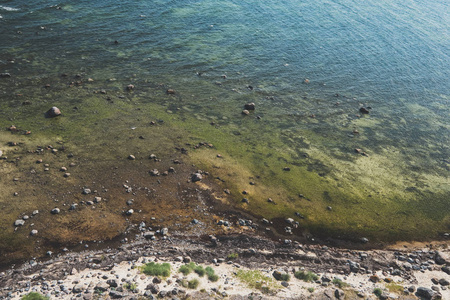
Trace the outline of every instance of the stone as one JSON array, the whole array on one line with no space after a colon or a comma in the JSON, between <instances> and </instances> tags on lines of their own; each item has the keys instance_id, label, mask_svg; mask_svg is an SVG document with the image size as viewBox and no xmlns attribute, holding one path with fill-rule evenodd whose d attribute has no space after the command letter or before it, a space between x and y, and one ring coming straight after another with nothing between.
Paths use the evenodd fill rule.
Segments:
<instances>
[{"instance_id":1,"label":"stone","mask_svg":"<svg viewBox=\"0 0 450 300\"><path fill-rule=\"evenodd\" d=\"M359 271L360 267L361 266L357 263L349 260L348 262L349 264L350 270L355 273L357 273Z\"/></svg>"},{"instance_id":2,"label":"stone","mask_svg":"<svg viewBox=\"0 0 450 300\"><path fill-rule=\"evenodd\" d=\"M154 277L152 281L154 284L158 284L162 282L162 279L159 277Z\"/></svg>"},{"instance_id":3,"label":"stone","mask_svg":"<svg viewBox=\"0 0 450 300\"><path fill-rule=\"evenodd\" d=\"M102 281L100 282L96 285L94 289L98 291L103 292L107 291L110 287L106 282Z\"/></svg>"},{"instance_id":4,"label":"stone","mask_svg":"<svg viewBox=\"0 0 450 300\"><path fill-rule=\"evenodd\" d=\"M162 228L160 232L162 236L163 235L167 235L169 231L168 228Z\"/></svg>"},{"instance_id":5,"label":"stone","mask_svg":"<svg viewBox=\"0 0 450 300\"><path fill-rule=\"evenodd\" d=\"M126 296L124 294L120 292L115 290L111 290L109 293L110 298L113 299L120 299Z\"/></svg>"},{"instance_id":6,"label":"stone","mask_svg":"<svg viewBox=\"0 0 450 300\"><path fill-rule=\"evenodd\" d=\"M249 115L250 114L249 110L244 109L242 112L243 115Z\"/></svg>"},{"instance_id":7,"label":"stone","mask_svg":"<svg viewBox=\"0 0 450 300\"><path fill-rule=\"evenodd\" d=\"M133 209L129 209L126 213L126 215L131 216L134 212L134 210Z\"/></svg>"},{"instance_id":8,"label":"stone","mask_svg":"<svg viewBox=\"0 0 450 300\"><path fill-rule=\"evenodd\" d=\"M280 271L276 270L272 273L272 276L277 280L281 280L282 274Z\"/></svg>"},{"instance_id":9,"label":"stone","mask_svg":"<svg viewBox=\"0 0 450 300\"><path fill-rule=\"evenodd\" d=\"M0 78L7 78L11 77L11 74L9 73L0 73Z\"/></svg>"},{"instance_id":10,"label":"stone","mask_svg":"<svg viewBox=\"0 0 450 300\"><path fill-rule=\"evenodd\" d=\"M448 266L443 266L441 269L441 270L449 275L450 275L450 267Z\"/></svg>"},{"instance_id":11,"label":"stone","mask_svg":"<svg viewBox=\"0 0 450 300\"><path fill-rule=\"evenodd\" d=\"M86 195L91 193L91 190L87 188L83 188L82 194L85 194Z\"/></svg>"},{"instance_id":12,"label":"stone","mask_svg":"<svg viewBox=\"0 0 450 300\"><path fill-rule=\"evenodd\" d=\"M165 92L167 92L167 94L172 95L176 93L175 90L171 89L169 89Z\"/></svg>"},{"instance_id":13,"label":"stone","mask_svg":"<svg viewBox=\"0 0 450 300\"><path fill-rule=\"evenodd\" d=\"M55 208L51 210L51 213L54 214L59 214L60 213L60 209L59 208Z\"/></svg>"},{"instance_id":14,"label":"stone","mask_svg":"<svg viewBox=\"0 0 450 300\"><path fill-rule=\"evenodd\" d=\"M34 229L32 231L31 229L30 235L33 236L34 236L38 234L38 230Z\"/></svg>"},{"instance_id":15,"label":"stone","mask_svg":"<svg viewBox=\"0 0 450 300\"><path fill-rule=\"evenodd\" d=\"M135 156L130 154L128 157L129 160L135 160L136 159Z\"/></svg>"},{"instance_id":16,"label":"stone","mask_svg":"<svg viewBox=\"0 0 450 300\"><path fill-rule=\"evenodd\" d=\"M440 265L450 265L450 255L449 253L445 253L438 251L436 251L435 258L435 262Z\"/></svg>"},{"instance_id":17,"label":"stone","mask_svg":"<svg viewBox=\"0 0 450 300\"><path fill-rule=\"evenodd\" d=\"M249 110L255 110L255 103L248 103L244 105L245 110L251 111Z\"/></svg>"},{"instance_id":18,"label":"stone","mask_svg":"<svg viewBox=\"0 0 450 300\"><path fill-rule=\"evenodd\" d=\"M114 279L109 279L108 281L107 279L107 284L111 287L118 287L118 284L116 280Z\"/></svg>"},{"instance_id":19,"label":"stone","mask_svg":"<svg viewBox=\"0 0 450 300\"><path fill-rule=\"evenodd\" d=\"M132 90L136 87L132 84L128 84L130 85L127 85L127 90Z\"/></svg>"},{"instance_id":20,"label":"stone","mask_svg":"<svg viewBox=\"0 0 450 300\"><path fill-rule=\"evenodd\" d=\"M32 213L32 216L34 216L40 213L39 212L38 210L34 210Z\"/></svg>"},{"instance_id":21,"label":"stone","mask_svg":"<svg viewBox=\"0 0 450 300\"><path fill-rule=\"evenodd\" d=\"M434 291L428 288L424 287L418 287L417 289L416 296L421 297L428 300L428 299L432 299L435 293Z\"/></svg>"},{"instance_id":22,"label":"stone","mask_svg":"<svg viewBox=\"0 0 450 300\"><path fill-rule=\"evenodd\" d=\"M334 293L335 297L338 299L344 299L345 294L343 290L339 289L336 289Z\"/></svg>"},{"instance_id":23,"label":"stone","mask_svg":"<svg viewBox=\"0 0 450 300\"><path fill-rule=\"evenodd\" d=\"M94 197L94 203L98 203L101 202L102 198L100 197Z\"/></svg>"},{"instance_id":24,"label":"stone","mask_svg":"<svg viewBox=\"0 0 450 300\"><path fill-rule=\"evenodd\" d=\"M438 283L442 286L446 286L450 285L450 283L447 279L443 278L439 280Z\"/></svg>"},{"instance_id":25,"label":"stone","mask_svg":"<svg viewBox=\"0 0 450 300\"><path fill-rule=\"evenodd\" d=\"M367 108L363 107L362 107L358 110L363 114L369 114L369 110Z\"/></svg>"},{"instance_id":26,"label":"stone","mask_svg":"<svg viewBox=\"0 0 450 300\"><path fill-rule=\"evenodd\" d=\"M160 174L158 170L156 169L152 169L154 170L149 171L150 175L153 176L159 176Z\"/></svg>"},{"instance_id":27,"label":"stone","mask_svg":"<svg viewBox=\"0 0 450 300\"><path fill-rule=\"evenodd\" d=\"M282 286L287 288L289 285L289 283L285 281L282 281L281 284Z\"/></svg>"},{"instance_id":28,"label":"stone","mask_svg":"<svg viewBox=\"0 0 450 300\"><path fill-rule=\"evenodd\" d=\"M159 289L158 285L153 284L149 284L148 286L147 284L146 290L148 290L153 294L157 294L159 293Z\"/></svg>"},{"instance_id":29,"label":"stone","mask_svg":"<svg viewBox=\"0 0 450 300\"><path fill-rule=\"evenodd\" d=\"M200 173L194 173L191 178L191 181L194 182L200 181L204 178L203 177Z\"/></svg>"},{"instance_id":30,"label":"stone","mask_svg":"<svg viewBox=\"0 0 450 300\"><path fill-rule=\"evenodd\" d=\"M60 109L55 106L54 106L45 113L45 117L48 118L53 118L61 115L61 113Z\"/></svg>"},{"instance_id":31,"label":"stone","mask_svg":"<svg viewBox=\"0 0 450 300\"><path fill-rule=\"evenodd\" d=\"M374 275L370 276L369 280L372 282L376 283L380 281L380 279L377 275Z\"/></svg>"},{"instance_id":32,"label":"stone","mask_svg":"<svg viewBox=\"0 0 450 300\"><path fill-rule=\"evenodd\" d=\"M72 292L75 294L82 293L83 291L83 285L81 284L77 284L72 288Z\"/></svg>"},{"instance_id":33,"label":"stone","mask_svg":"<svg viewBox=\"0 0 450 300\"><path fill-rule=\"evenodd\" d=\"M23 226L25 223L25 221L21 219L17 219L14 223L14 226L17 226L15 227L19 226Z\"/></svg>"}]
</instances>

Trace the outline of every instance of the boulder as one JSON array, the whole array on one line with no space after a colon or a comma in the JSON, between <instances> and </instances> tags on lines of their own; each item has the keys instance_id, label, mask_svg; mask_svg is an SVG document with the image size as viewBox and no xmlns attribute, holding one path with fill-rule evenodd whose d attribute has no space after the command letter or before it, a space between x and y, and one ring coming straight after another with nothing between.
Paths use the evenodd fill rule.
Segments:
<instances>
[{"instance_id":1,"label":"boulder","mask_svg":"<svg viewBox=\"0 0 450 300\"><path fill-rule=\"evenodd\" d=\"M191 178L191 181L194 182L201 181L203 178L201 174L199 173L194 173Z\"/></svg>"},{"instance_id":2,"label":"boulder","mask_svg":"<svg viewBox=\"0 0 450 300\"><path fill-rule=\"evenodd\" d=\"M23 226L25 223L25 221L21 219L17 219L14 223L14 226Z\"/></svg>"},{"instance_id":3,"label":"boulder","mask_svg":"<svg viewBox=\"0 0 450 300\"><path fill-rule=\"evenodd\" d=\"M61 115L61 113L60 109L54 106L45 113L45 117L48 118L53 118Z\"/></svg>"},{"instance_id":4,"label":"boulder","mask_svg":"<svg viewBox=\"0 0 450 300\"><path fill-rule=\"evenodd\" d=\"M416 296L421 297L428 300L428 299L432 299L435 293L434 291L428 288L424 287L418 287L417 289Z\"/></svg>"},{"instance_id":5,"label":"boulder","mask_svg":"<svg viewBox=\"0 0 450 300\"><path fill-rule=\"evenodd\" d=\"M248 103L244 105L244 107L245 109L250 111L251 110L255 110L255 103Z\"/></svg>"},{"instance_id":6,"label":"boulder","mask_svg":"<svg viewBox=\"0 0 450 300\"><path fill-rule=\"evenodd\" d=\"M435 258L435 262L440 265L450 265L450 253L446 253L438 251L436 251Z\"/></svg>"}]
</instances>

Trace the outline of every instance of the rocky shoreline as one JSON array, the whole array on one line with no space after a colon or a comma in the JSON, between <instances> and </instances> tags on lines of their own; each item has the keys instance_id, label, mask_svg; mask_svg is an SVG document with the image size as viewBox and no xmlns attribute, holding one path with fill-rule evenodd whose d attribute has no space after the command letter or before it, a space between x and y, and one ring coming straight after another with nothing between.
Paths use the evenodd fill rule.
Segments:
<instances>
[{"instance_id":1,"label":"rocky shoreline","mask_svg":"<svg viewBox=\"0 0 450 300\"><path fill-rule=\"evenodd\" d=\"M256 235L246 234L203 238L177 235L157 233L150 238L143 233L133 242L124 243L118 247L111 247L100 250L61 253L47 260L26 263L16 268L11 268L0 274L0 299L18 299L31 292L37 292L52 299L154 299L158 298L173 299L267 299L450 299L450 252L445 243L437 243L433 245L399 246L387 249L362 251L342 249L321 245L309 245L296 242L274 241ZM178 271L181 266L189 262L213 268L218 277L215 282L194 273L186 276ZM150 262L171 264L171 273L168 277L148 276L142 273L142 266ZM315 273L317 277L310 283L296 277L300 271ZM242 275L256 272L261 277L253 282L245 281ZM189 280L198 280L198 286L191 288L185 284Z\"/></svg>"}]
</instances>

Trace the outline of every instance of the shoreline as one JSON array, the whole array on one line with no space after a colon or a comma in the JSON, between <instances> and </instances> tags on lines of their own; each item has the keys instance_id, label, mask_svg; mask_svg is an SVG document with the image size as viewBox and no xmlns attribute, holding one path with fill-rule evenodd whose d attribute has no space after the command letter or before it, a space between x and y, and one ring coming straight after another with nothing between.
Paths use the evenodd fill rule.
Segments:
<instances>
[{"instance_id":1,"label":"shoreline","mask_svg":"<svg viewBox=\"0 0 450 300\"><path fill-rule=\"evenodd\" d=\"M183 299L207 299L211 297L234 299L251 296L260 299L335 299L337 294L341 299L377 299L373 292L375 288L380 288L387 299L415 299L418 291L432 291L434 299L447 299L450 295L446 284L450 279L450 274L442 270L450 271L450 251L447 244L437 245L433 248L405 248L401 249L360 251L341 249L320 245L306 245L298 243L285 244L257 236L245 235L236 235L213 238L208 241L185 236L171 236L170 232L166 235L155 234L154 240L147 239L143 234L133 243L125 243L116 248L109 248L95 251L69 252L53 257L46 261L39 261L33 266L27 264L1 273L0 285L4 287L0 292L0 299L17 299L31 291L36 291L44 295L53 293L51 298L68 299L75 297L82 299L91 299L97 295L108 295L112 298L155 297L177 297ZM196 278L200 280L199 288L191 289L182 286L183 275L177 271L180 266L191 261L203 266L211 266L219 277L219 282L212 282L194 275L188 275L186 279ZM159 263L168 262L172 267L171 275L155 285L154 276L145 276L138 269L143 263L152 261ZM265 292L245 284L235 275L240 270L258 270L267 278L271 279ZM319 275L317 281L307 283L294 277L294 272L303 269ZM273 274L276 270L290 275L290 280L285 283L273 279ZM153 293L149 287L152 284L157 286L157 293ZM138 289L134 291L128 290L129 283ZM111 285L112 279L118 286ZM231 258L230 254L236 254Z\"/></svg>"}]
</instances>

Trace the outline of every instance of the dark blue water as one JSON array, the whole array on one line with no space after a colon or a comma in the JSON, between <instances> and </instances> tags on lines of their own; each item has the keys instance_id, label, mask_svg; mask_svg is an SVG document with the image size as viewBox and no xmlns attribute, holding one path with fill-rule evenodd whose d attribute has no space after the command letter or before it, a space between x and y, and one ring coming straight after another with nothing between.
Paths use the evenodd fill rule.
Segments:
<instances>
[{"instance_id":1,"label":"dark blue water","mask_svg":"<svg viewBox=\"0 0 450 300\"><path fill-rule=\"evenodd\" d=\"M410 167L419 172L432 172L442 180L448 175L449 163L450 19L450 4L445 0L357 1L344 0L294 1L187 1L0 1L0 72L10 72L19 81L55 77L62 73L83 73L101 83L113 78L123 85L134 77L138 84L165 82L183 92L185 109L200 116L228 120L231 132L239 122L231 108L247 100L256 101L262 115L276 134L289 130L286 135L295 135L300 129L318 151L336 159L336 151L354 147L354 142L347 142L353 128L366 132L360 143L374 153L383 155L384 151L402 153L400 167ZM363 119L357 117L359 106L372 106L371 115ZM246 95L248 85L254 87L254 94ZM310 115L317 115L317 121L304 121ZM212 95L217 99L215 103L206 102ZM0 102L8 102L9 98L4 94ZM299 145L287 143L287 147L295 149ZM440 187L448 190L448 184Z\"/></svg>"}]
</instances>

